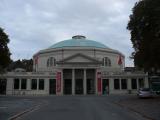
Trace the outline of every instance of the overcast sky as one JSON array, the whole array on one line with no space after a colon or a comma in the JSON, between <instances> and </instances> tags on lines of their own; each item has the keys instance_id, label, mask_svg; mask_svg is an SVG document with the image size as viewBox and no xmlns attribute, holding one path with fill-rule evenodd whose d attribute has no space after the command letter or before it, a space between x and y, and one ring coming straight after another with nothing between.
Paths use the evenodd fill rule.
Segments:
<instances>
[{"instance_id":1,"label":"overcast sky","mask_svg":"<svg viewBox=\"0 0 160 120\"><path fill-rule=\"evenodd\" d=\"M38 51L47 48L53 44L57 42L62 40L69 39L74 35L81 34L79 35L84 35L89 39L97 41L102 43L111 48L121 51L126 57L126 66L133 66L133 61L128 58L133 50L130 40L130 35L128 30L125 29L129 20L129 16L134 5L138 0L0 0L0 27L4 28L10 39L9 47L12 54L12 60L23 59L28 59L32 58L32 55Z\"/></svg>"}]
</instances>

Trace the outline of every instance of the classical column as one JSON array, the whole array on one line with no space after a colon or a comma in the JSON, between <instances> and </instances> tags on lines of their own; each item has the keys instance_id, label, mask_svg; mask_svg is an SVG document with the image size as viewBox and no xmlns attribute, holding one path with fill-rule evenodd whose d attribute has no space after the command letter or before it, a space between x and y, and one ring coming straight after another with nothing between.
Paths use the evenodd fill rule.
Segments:
<instances>
[{"instance_id":1,"label":"classical column","mask_svg":"<svg viewBox=\"0 0 160 120\"><path fill-rule=\"evenodd\" d=\"M113 93L114 89L114 81L113 77L110 77L109 80L109 92L112 93Z\"/></svg>"},{"instance_id":2,"label":"classical column","mask_svg":"<svg viewBox=\"0 0 160 120\"><path fill-rule=\"evenodd\" d=\"M13 93L14 89L14 79L12 78L7 78L6 94L8 95L11 95L15 93Z\"/></svg>"},{"instance_id":3,"label":"classical column","mask_svg":"<svg viewBox=\"0 0 160 120\"><path fill-rule=\"evenodd\" d=\"M39 90L39 79L37 79L37 90Z\"/></svg>"},{"instance_id":4,"label":"classical column","mask_svg":"<svg viewBox=\"0 0 160 120\"><path fill-rule=\"evenodd\" d=\"M75 69L72 69L72 95L76 94L75 93Z\"/></svg>"},{"instance_id":5,"label":"classical column","mask_svg":"<svg viewBox=\"0 0 160 120\"><path fill-rule=\"evenodd\" d=\"M121 81L122 79L120 77L119 82L120 90L122 90L122 87L121 84L122 86Z\"/></svg>"},{"instance_id":6,"label":"classical column","mask_svg":"<svg viewBox=\"0 0 160 120\"><path fill-rule=\"evenodd\" d=\"M136 77L137 89L139 89L139 79L137 78Z\"/></svg>"},{"instance_id":7,"label":"classical column","mask_svg":"<svg viewBox=\"0 0 160 120\"><path fill-rule=\"evenodd\" d=\"M129 90L133 89L131 87L131 78L128 78L127 81L127 86L128 90Z\"/></svg>"},{"instance_id":8,"label":"classical column","mask_svg":"<svg viewBox=\"0 0 160 120\"><path fill-rule=\"evenodd\" d=\"M145 76L144 79L144 87L148 88L149 87L149 83L148 76Z\"/></svg>"},{"instance_id":9,"label":"classical column","mask_svg":"<svg viewBox=\"0 0 160 120\"><path fill-rule=\"evenodd\" d=\"M49 94L49 78L45 78L44 81L44 88L46 92L46 94Z\"/></svg>"},{"instance_id":10,"label":"classical column","mask_svg":"<svg viewBox=\"0 0 160 120\"><path fill-rule=\"evenodd\" d=\"M21 83L22 79L20 77L19 79L19 90L21 90Z\"/></svg>"},{"instance_id":11,"label":"classical column","mask_svg":"<svg viewBox=\"0 0 160 120\"><path fill-rule=\"evenodd\" d=\"M95 94L98 95L98 89L97 84L98 86L97 77L97 70L94 71L96 71L95 74Z\"/></svg>"},{"instance_id":12,"label":"classical column","mask_svg":"<svg viewBox=\"0 0 160 120\"><path fill-rule=\"evenodd\" d=\"M86 80L86 69L84 69L84 73L83 84L84 95L86 95L87 91Z\"/></svg>"},{"instance_id":13,"label":"classical column","mask_svg":"<svg viewBox=\"0 0 160 120\"><path fill-rule=\"evenodd\" d=\"M63 75L63 71L62 69L61 76L61 95L65 94L64 93L64 80L63 77L64 79Z\"/></svg>"},{"instance_id":14,"label":"classical column","mask_svg":"<svg viewBox=\"0 0 160 120\"><path fill-rule=\"evenodd\" d=\"M27 90L31 90L31 79L27 79Z\"/></svg>"}]
</instances>

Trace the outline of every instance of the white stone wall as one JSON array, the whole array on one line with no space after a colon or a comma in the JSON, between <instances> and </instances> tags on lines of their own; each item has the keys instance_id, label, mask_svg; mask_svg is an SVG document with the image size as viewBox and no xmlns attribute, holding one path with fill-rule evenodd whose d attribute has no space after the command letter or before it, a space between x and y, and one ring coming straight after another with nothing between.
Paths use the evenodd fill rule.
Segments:
<instances>
[{"instance_id":1,"label":"white stone wall","mask_svg":"<svg viewBox=\"0 0 160 120\"><path fill-rule=\"evenodd\" d=\"M83 54L99 61L103 61L101 60L105 57L108 57L111 61L111 67L109 67L109 69L114 71L114 69L116 69L123 70L124 66L125 59L123 55L121 53L113 51L106 49L101 49L85 48L68 48L64 49L57 49L45 50L38 53L39 54L38 61L38 65L34 65L34 68L36 68L36 71L52 71L53 69L58 67L59 66L47 67L47 61L49 57L53 57L57 60L55 61L59 61L61 60L69 57L79 53ZM79 56L79 60L73 59L73 61L71 59L70 62L72 62L80 61L83 62L89 62L89 60L85 59L81 59ZM122 65L118 65L119 54L120 56L121 54L123 63ZM101 67L103 68L102 65Z\"/></svg>"},{"instance_id":2,"label":"white stone wall","mask_svg":"<svg viewBox=\"0 0 160 120\"><path fill-rule=\"evenodd\" d=\"M144 81L144 87L149 87L148 82L148 77L144 74L140 74L142 75L136 75L132 76L134 75L130 76L124 76L126 75L119 77L121 76L115 77L115 75L109 77L105 77L102 79L109 79L109 93L112 94L129 94L129 89L131 92L131 94L137 94L137 90L141 87L139 87L139 83L138 80L142 78ZM121 82L122 79L126 79L127 83L127 89L122 89ZM115 89L114 86L114 79L119 79L119 84L120 88L119 89ZM131 79L135 79L137 84L136 86L138 87L136 89L132 89L132 86Z\"/></svg>"},{"instance_id":3,"label":"white stone wall","mask_svg":"<svg viewBox=\"0 0 160 120\"><path fill-rule=\"evenodd\" d=\"M49 95L49 79L56 79L55 76L49 76L49 72L47 77L41 74L35 76L31 75L34 73L26 73L22 75L22 73L11 73L7 75L5 75L2 77L7 79L6 94L9 95ZM127 73L122 73L120 74L107 74L109 75L102 74L102 80L104 79L108 79L109 81L109 93L112 94L128 94L128 90L131 90L132 95L133 93L137 93L137 89L138 90L140 86L138 80L141 78L143 78L144 82L144 87L149 87L148 78L149 77L145 74L130 73L126 74ZM37 79L39 81L39 79L44 79L44 90L39 90L38 85L36 90L32 90L31 87L31 80L33 79ZM19 83L20 85L18 90L16 89L14 89L14 79L17 78L21 80L22 79L27 79L27 88L25 90L21 89L21 82ZM121 84L121 79L126 79L127 81L127 89L122 89ZM119 89L115 89L114 86L114 79L119 79L120 88ZM137 87L136 89L132 89L132 84L131 79L135 79L137 82ZM62 89L62 93L60 94L63 94L63 75L62 78L61 84ZM97 94L97 81L96 79L95 84L96 88L95 89L96 93L94 94ZM98 69L98 71L101 71L101 69ZM37 86L38 84L39 82L37 82ZM72 76L73 78L71 79L75 78ZM46 73L45 75L47 75ZM97 76L96 77L97 79Z\"/></svg>"},{"instance_id":4,"label":"white stone wall","mask_svg":"<svg viewBox=\"0 0 160 120\"><path fill-rule=\"evenodd\" d=\"M47 79L41 78L44 79L44 90L39 90L39 85L38 87L39 83L38 85L39 81L39 79L37 79L37 89L35 90L31 89L31 80L33 79L27 79L27 86L26 87L28 88L24 89L21 89L21 82L20 82L19 86L20 85L19 89L14 89L14 78L10 79L10 81L13 81L7 84L13 86L9 88L8 86L9 89L7 89L7 94L10 94L11 93L13 95L48 95L49 93L49 79L45 78ZM21 78L16 77L20 80L21 81ZM13 91L11 92L9 93L9 91Z\"/></svg>"}]
</instances>

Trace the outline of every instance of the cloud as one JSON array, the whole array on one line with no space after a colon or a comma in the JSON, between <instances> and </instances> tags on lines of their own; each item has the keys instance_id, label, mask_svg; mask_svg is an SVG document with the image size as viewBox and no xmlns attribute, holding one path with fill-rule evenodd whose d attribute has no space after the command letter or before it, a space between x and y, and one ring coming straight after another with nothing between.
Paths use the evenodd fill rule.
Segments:
<instances>
[{"instance_id":1,"label":"cloud","mask_svg":"<svg viewBox=\"0 0 160 120\"><path fill-rule=\"evenodd\" d=\"M59 0L61 1L53 0L26 0L28 1L16 0L12 1L8 0L1 0L0 7L0 15L1 17L0 22L0 26L5 29L5 31L9 36L11 41L9 47L11 50L13 60L25 58L31 58L33 54L42 49L46 48L59 41L66 39L70 39L74 35L78 34L82 34L91 39L101 42L105 44L110 48L117 49L122 52L126 55L126 66L133 66L133 62L128 59L132 51L132 44L131 46L129 31L126 30L127 23L129 19L129 15L131 14L131 10L137 0Z\"/></svg>"}]
</instances>

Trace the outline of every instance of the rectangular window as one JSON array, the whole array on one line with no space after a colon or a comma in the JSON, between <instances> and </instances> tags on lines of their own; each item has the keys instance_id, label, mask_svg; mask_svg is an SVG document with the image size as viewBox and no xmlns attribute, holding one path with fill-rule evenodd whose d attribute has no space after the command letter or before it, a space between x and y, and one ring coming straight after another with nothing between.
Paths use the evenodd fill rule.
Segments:
<instances>
[{"instance_id":1,"label":"rectangular window","mask_svg":"<svg viewBox=\"0 0 160 120\"><path fill-rule=\"evenodd\" d=\"M14 79L14 89L19 89L19 85L20 81L19 79Z\"/></svg>"},{"instance_id":2,"label":"rectangular window","mask_svg":"<svg viewBox=\"0 0 160 120\"><path fill-rule=\"evenodd\" d=\"M125 79L121 79L121 89L127 89L127 80Z\"/></svg>"},{"instance_id":3,"label":"rectangular window","mask_svg":"<svg viewBox=\"0 0 160 120\"><path fill-rule=\"evenodd\" d=\"M32 79L31 85L31 89L34 90L38 89L37 88L37 79Z\"/></svg>"},{"instance_id":4,"label":"rectangular window","mask_svg":"<svg viewBox=\"0 0 160 120\"><path fill-rule=\"evenodd\" d=\"M21 79L21 89L26 89L27 85L27 80L25 79Z\"/></svg>"},{"instance_id":5,"label":"rectangular window","mask_svg":"<svg viewBox=\"0 0 160 120\"><path fill-rule=\"evenodd\" d=\"M120 89L119 79L114 79L114 89Z\"/></svg>"},{"instance_id":6,"label":"rectangular window","mask_svg":"<svg viewBox=\"0 0 160 120\"><path fill-rule=\"evenodd\" d=\"M39 90L44 90L44 79L39 79Z\"/></svg>"},{"instance_id":7,"label":"rectangular window","mask_svg":"<svg viewBox=\"0 0 160 120\"><path fill-rule=\"evenodd\" d=\"M137 80L136 79L132 79L131 81L132 89L137 89Z\"/></svg>"}]
</instances>

